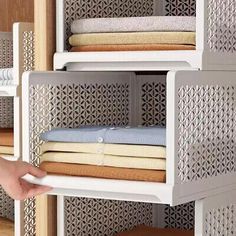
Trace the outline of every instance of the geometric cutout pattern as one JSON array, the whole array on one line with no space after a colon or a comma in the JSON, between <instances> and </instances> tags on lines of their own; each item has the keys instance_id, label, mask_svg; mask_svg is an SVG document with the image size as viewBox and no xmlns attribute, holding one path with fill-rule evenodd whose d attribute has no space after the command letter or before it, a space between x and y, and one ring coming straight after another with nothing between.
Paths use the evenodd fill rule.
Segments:
<instances>
[{"instance_id":1,"label":"geometric cutout pattern","mask_svg":"<svg viewBox=\"0 0 236 236\"><path fill-rule=\"evenodd\" d=\"M122 17L149 16L153 15L154 1L152 0L121 0L117 1L113 0L95 0L91 1L83 0L64 0L65 22L65 32L66 46L70 46L67 43L69 38L71 34L70 28L73 21L77 19L86 18L91 18L112 17Z\"/></svg>"},{"instance_id":2,"label":"geometric cutout pattern","mask_svg":"<svg viewBox=\"0 0 236 236\"><path fill-rule=\"evenodd\" d=\"M33 199L28 199L24 201L24 236L36 236L36 223L35 218L36 214L35 209L35 198L31 198Z\"/></svg>"},{"instance_id":3,"label":"geometric cutout pattern","mask_svg":"<svg viewBox=\"0 0 236 236\"><path fill-rule=\"evenodd\" d=\"M3 128L9 128L13 127L14 119L14 107L13 98L11 97L0 97L0 127Z\"/></svg>"},{"instance_id":4,"label":"geometric cutout pattern","mask_svg":"<svg viewBox=\"0 0 236 236\"><path fill-rule=\"evenodd\" d=\"M206 214L205 217L205 230L204 235L209 236L235 236L236 234L236 205L232 204L227 206L216 209L213 209Z\"/></svg>"},{"instance_id":5,"label":"geometric cutout pattern","mask_svg":"<svg viewBox=\"0 0 236 236\"><path fill-rule=\"evenodd\" d=\"M236 87L232 86L217 86L184 86L179 88L178 95L178 147L178 176L181 183L183 183L205 179L211 177L236 172L236 119Z\"/></svg>"},{"instance_id":6,"label":"geometric cutout pattern","mask_svg":"<svg viewBox=\"0 0 236 236\"><path fill-rule=\"evenodd\" d=\"M14 220L14 200L9 197L5 192L1 186L0 189L0 217L6 218L12 220Z\"/></svg>"},{"instance_id":7,"label":"geometric cutout pattern","mask_svg":"<svg viewBox=\"0 0 236 236\"><path fill-rule=\"evenodd\" d=\"M196 14L196 0L165 0L165 6L164 4L165 14L167 16L195 16Z\"/></svg>"},{"instance_id":8,"label":"geometric cutout pattern","mask_svg":"<svg viewBox=\"0 0 236 236\"><path fill-rule=\"evenodd\" d=\"M179 229L192 230L194 229L195 209L195 204L196 203L192 202L187 204L177 206L175 207L165 206L164 213L164 227L167 228L174 228Z\"/></svg>"},{"instance_id":9,"label":"geometric cutout pattern","mask_svg":"<svg viewBox=\"0 0 236 236\"><path fill-rule=\"evenodd\" d=\"M161 126L165 126L166 124L166 80L158 82L149 82L145 81L145 82L141 87L141 112L140 116L141 120L141 125L146 126L157 125Z\"/></svg>"},{"instance_id":10,"label":"geometric cutout pattern","mask_svg":"<svg viewBox=\"0 0 236 236\"><path fill-rule=\"evenodd\" d=\"M1 38L0 41L0 68L12 68L13 66L13 41L9 39L5 39Z\"/></svg>"},{"instance_id":11,"label":"geometric cutout pattern","mask_svg":"<svg viewBox=\"0 0 236 236\"><path fill-rule=\"evenodd\" d=\"M65 231L64 235L67 236L110 236L122 231L126 230L131 229L136 226L142 224L150 226L152 225L152 204L121 201L106 200L96 199L78 198L74 198L66 197L64 206L65 212Z\"/></svg>"},{"instance_id":12,"label":"geometric cutout pattern","mask_svg":"<svg viewBox=\"0 0 236 236\"><path fill-rule=\"evenodd\" d=\"M236 51L236 17L235 13L236 11L236 7L235 0L223 0L225 1L217 0L208 0L208 43L209 47L212 52L235 53Z\"/></svg>"},{"instance_id":13,"label":"geometric cutout pattern","mask_svg":"<svg viewBox=\"0 0 236 236\"><path fill-rule=\"evenodd\" d=\"M23 66L24 67L23 70L24 72L29 71L33 71L34 69L35 58L34 47L34 32L32 31L26 31L24 32L23 33L23 45L24 51L23 55L24 59L22 60L24 61Z\"/></svg>"}]
</instances>

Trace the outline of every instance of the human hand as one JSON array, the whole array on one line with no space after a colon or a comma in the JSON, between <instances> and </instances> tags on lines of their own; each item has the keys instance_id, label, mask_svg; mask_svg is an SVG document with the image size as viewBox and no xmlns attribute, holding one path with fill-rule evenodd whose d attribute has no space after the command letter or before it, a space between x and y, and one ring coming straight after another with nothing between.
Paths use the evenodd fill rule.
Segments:
<instances>
[{"instance_id":1,"label":"human hand","mask_svg":"<svg viewBox=\"0 0 236 236\"><path fill-rule=\"evenodd\" d=\"M51 190L52 190L52 188L47 186L43 186L32 184L21 178L27 174L30 174L38 178L42 178L42 177L46 176L46 172L43 171L25 162L19 161L14 162L3 160L5 159L0 158L0 183L3 188L9 196L16 200L22 200L36 196L47 192Z\"/></svg>"}]
</instances>

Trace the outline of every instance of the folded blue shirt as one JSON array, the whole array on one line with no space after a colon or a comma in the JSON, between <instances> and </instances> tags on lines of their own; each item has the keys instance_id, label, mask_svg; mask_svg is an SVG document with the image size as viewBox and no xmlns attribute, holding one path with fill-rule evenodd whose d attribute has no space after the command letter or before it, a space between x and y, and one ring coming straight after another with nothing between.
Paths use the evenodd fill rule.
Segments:
<instances>
[{"instance_id":1,"label":"folded blue shirt","mask_svg":"<svg viewBox=\"0 0 236 236\"><path fill-rule=\"evenodd\" d=\"M118 127L96 126L87 126L79 128L74 129L64 128L58 128L41 134L41 139L45 141L56 142L84 143L98 143L117 144L152 145L162 146L166 146L166 129L161 127L156 126L148 127Z\"/></svg>"}]
</instances>

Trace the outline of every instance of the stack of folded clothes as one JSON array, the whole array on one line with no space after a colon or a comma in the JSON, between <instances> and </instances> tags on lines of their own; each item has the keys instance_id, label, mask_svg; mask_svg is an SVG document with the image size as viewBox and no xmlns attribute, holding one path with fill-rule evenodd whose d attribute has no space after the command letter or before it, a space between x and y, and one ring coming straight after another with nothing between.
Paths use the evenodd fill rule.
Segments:
<instances>
[{"instance_id":1,"label":"stack of folded clothes","mask_svg":"<svg viewBox=\"0 0 236 236\"><path fill-rule=\"evenodd\" d=\"M12 157L14 154L14 136L13 129L11 128L0 128L0 157Z\"/></svg>"},{"instance_id":2,"label":"stack of folded clothes","mask_svg":"<svg viewBox=\"0 0 236 236\"><path fill-rule=\"evenodd\" d=\"M71 28L72 35L69 40L69 42L72 47L71 52L107 51L134 51L167 50L195 50L196 40L196 17L180 16L152 16L150 17L136 17L114 18L105 18L81 19L73 22Z\"/></svg>"},{"instance_id":3,"label":"stack of folded clothes","mask_svg":"<svg viewBox=\"0 0 236 236\"><path fill-rule=\"evenodd\" d=\"M82 127L77 129L55 129L41 135L42 140L46 141L41 148L41 161L40 168L52 174L66 175L88 177L127 180L158 182L165 182L166 176L166 167L165 128L155 127L138 127L134 128L128 127Z\"/></svg>"},{"instance_id":4,"label":"stack of folded clothes","mask_svg":"<svg viewBox=\"0 0 236 236\"><path fill-rule=\"evenodd\" d=\"M3 68L5 69L0 69L0 86L11 85L13 82L13 68Z\"/></svg>"},{"instance_id":5,"label":"stack of folded clothes","mask_svg":"<svg viewBox=\"0 0 236 236\"><path fill-rule=\"evenodd\" d=\"M146 226L143 226L141 225L130 231L123 232L116 235L117 236L194 236L194 231L185 230L173 229L164 229L154 228Z\"/></svg>"}]
</instances>

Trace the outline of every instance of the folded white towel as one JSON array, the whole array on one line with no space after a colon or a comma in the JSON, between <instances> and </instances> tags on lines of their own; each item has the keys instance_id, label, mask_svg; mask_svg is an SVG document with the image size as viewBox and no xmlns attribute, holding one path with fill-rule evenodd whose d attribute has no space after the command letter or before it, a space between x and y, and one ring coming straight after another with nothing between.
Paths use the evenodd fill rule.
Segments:
<instances>
[{"instance_id":1,"label":"folded white towel","mask_svg":"<svg viewBox=\"0 0 236 236\"><path fill-rule=\"evenodd\" d=\"M90 33L99 33L120 32L154 32L158 31L165 32L165 31L170 32L187 32L185 31L196 32L196 18L187 16L151 16L149 17L135 17L113 18L99 18L83 19L77 20L72 23L71 30L73 34Z\"/></svg>"},{"instance_id":2,"label":"folded white towel","mask_svg":"<svg viewBox=\"0 0 236 236\"><path fill-rule=\"evenodd\" d=\"M8 85L12 84L13 78L13 68L3 68L5 69L0 69L0 85Z\"/></svg>"}]
</instances>

